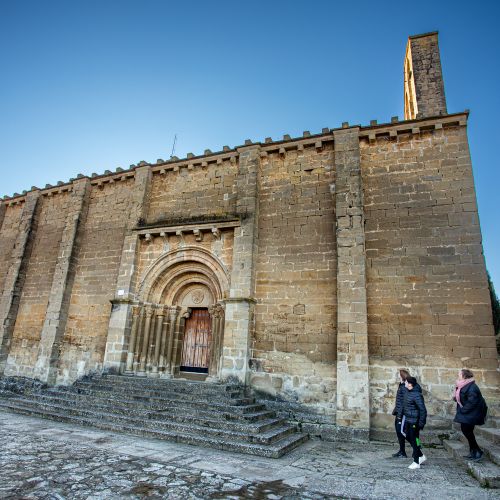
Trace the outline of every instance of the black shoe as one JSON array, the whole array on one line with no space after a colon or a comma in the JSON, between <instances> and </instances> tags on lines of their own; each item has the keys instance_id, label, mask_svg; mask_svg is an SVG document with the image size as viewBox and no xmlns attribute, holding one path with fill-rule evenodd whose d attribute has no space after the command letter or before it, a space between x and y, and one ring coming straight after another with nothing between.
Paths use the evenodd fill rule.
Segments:
<instances>
[{"instance_id":1,"label":"black shoe","mask_svg":"<svg viewBox=\"0 0 500 500\"><path fill-rule=\"evenodd\" d=\"M401 450L391 456L394 458L407 458L407 457L406 453Z\"/></svg>"},{"instance_id":2,"label":"black shoe","mask_svg":"<svg viewBox=\"0 0 500 500\"><path fill-rule=\"evenodd\" d=\"M479 450L475 450L473 453L472 461L479 462L483 457L483 451Z\"/></svg>"}]
</instances>

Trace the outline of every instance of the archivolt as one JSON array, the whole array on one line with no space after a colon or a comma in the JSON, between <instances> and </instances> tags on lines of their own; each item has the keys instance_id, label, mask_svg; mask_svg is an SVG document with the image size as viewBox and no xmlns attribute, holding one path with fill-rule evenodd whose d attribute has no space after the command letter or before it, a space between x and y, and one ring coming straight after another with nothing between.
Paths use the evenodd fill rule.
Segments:
<instances>
[{"instance_id":1,"label":"archivolt","mask_svg":"<svg viewBox=\"0 0 500 500\"><path fill-rule=\"evenodd\" d=\"M216 302L227 296L229 288L229 272L222 262L208 251L202 248L190 246L171 251L158 258L146 271L140 283L138 293L139 299L145 302L174 304L179 294L186 285L197 282L205 284L210 290Z\"/></svg>"}]
</instances>

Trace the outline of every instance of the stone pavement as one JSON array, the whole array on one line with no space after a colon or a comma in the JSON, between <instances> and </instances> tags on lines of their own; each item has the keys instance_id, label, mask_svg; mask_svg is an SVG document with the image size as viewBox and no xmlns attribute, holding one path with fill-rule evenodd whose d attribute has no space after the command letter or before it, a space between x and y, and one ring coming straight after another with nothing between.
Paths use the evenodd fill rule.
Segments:
<instances>
[{"instance_id":1,"label":"stone pavement","mask_svg":"<svg viewBox=\"0 0 500 500\"><path fill-rule=\"evenodd\" d=\"M395 447L381 443L360 444L311 441L281 459L266 459L118 434L7 413L0 411L0 499L99 499L103 498L234 499L320 499L324 498L389 499L485 499L500 498L496 490L483 489L440 448L427 449L428 462L418 471L407 470L410 460L388 459Z\"/></svg>"}]
</instances>

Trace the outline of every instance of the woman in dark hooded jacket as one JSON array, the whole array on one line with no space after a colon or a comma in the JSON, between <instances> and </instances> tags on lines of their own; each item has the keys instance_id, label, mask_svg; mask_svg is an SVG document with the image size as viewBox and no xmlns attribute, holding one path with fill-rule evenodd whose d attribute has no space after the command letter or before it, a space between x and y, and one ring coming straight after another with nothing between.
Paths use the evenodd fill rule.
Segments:
<instances>
[{"instance_id":1,"label":"woman in dark hooded jacket","mask_svg":"<svg viewBox=\"0 0 500 500\"><path fill-rule=\"evenodd\" d=\"M395 458L406 458L407 456L405 449L405 436L401 432L401 417L398 417L398 414L402 414L403 402L404 394L407 390L405 386L405 380L411 375L408 371L404 369L400 369L399 374L400 382L397 390L395 407L392 413L395 417L395 429L397 436L399 444L399 451L391 456Z\"/></svg>"},{"instance_id":2,"label":"woman in dark hooded jacket","mask_svg":"<svg viewBox=\"0 0 500 500\"><path fill-rule=\"evenodd\" d=\"M413 461L408 468L413 469L419 469L421 465L427 460L421 449L421 445L419 433L424 428L426 423L427 413L421 389L415 378L410 376L406 380L405 384L407 389L403 397L403 405L401 413L397 416L402 418L401 431L411 445L413 450Z\"/></svg>"},{"instance_id":3,"label":"woman in dark hooded jacket","mask_svg":"<svg viewBox=\"0 0 500 500\"><path fill-rule=\"evenodd\" d=\"M484 425L487 411L486 403L479 389L474 380L472 371L465 369L459 370L459 375L454 392L454 399L457 403L456 414L454 421L461 424L461 429L469 444L470 452L466 457L475 461L481 460L483 453L476 440L474 434L474 429L476 425Z\"/></svg>"}]
</instances>

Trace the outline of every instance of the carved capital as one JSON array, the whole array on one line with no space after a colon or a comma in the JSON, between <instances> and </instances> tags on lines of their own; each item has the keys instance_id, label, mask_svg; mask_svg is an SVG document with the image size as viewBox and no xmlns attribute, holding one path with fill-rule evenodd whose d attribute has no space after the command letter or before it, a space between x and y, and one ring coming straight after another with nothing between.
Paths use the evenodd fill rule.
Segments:
<instances>
[{"instance_id":1,"label":"carved capital","mask_svg":"<svg viewBox=\"0 0 500 500\"><path fill-rule=\"evenodd\" d=\"M211 306L210 306L208 310L211 317L216 318L220 318L224 316L224 312L225 312L223 304L217 303Z\"/></svg>"},{"instance_id":2,"label":"carved capital","mask_svg":"<svg viewBox=\"0 0 500 500\"><path fill-rule=\"evenodd\" d=\"M166 306L162 305L157 305L156 308L156 315L160 317L166 316L165 315L168 309Z\"/></svg>"},{"instance_id":3,"label":"carved capital","mask_svg":"<svg viewBox=\"0 0 500 500\"><path fill-rule=\"evenodd\" d=\"M172 306L168 307L168 313L171 319L173 320L177 317L179 309L177 306Z\"/></svg>"},{"instance_id":4,"label":"carved capital","mask_svg":"<svg viewBox=\"0 0 500 500\"><path fill-rule=\"evenodd\" d=\"M141 312L142 306L137 304L132 306L132 313L133 317L135 317L139 316L140 312Z\"/></svg>"},{"instance_id":5,"label":"carved capital","mask_svg":"<svg viewBox=\"0 0 500 500\"><path fill-rule=\"evenodd\" d=\"M147 318L151 318L154 312L154 307L151 305L147 305L145 308L146 316Z\"/></svg>"}]
</instances>

